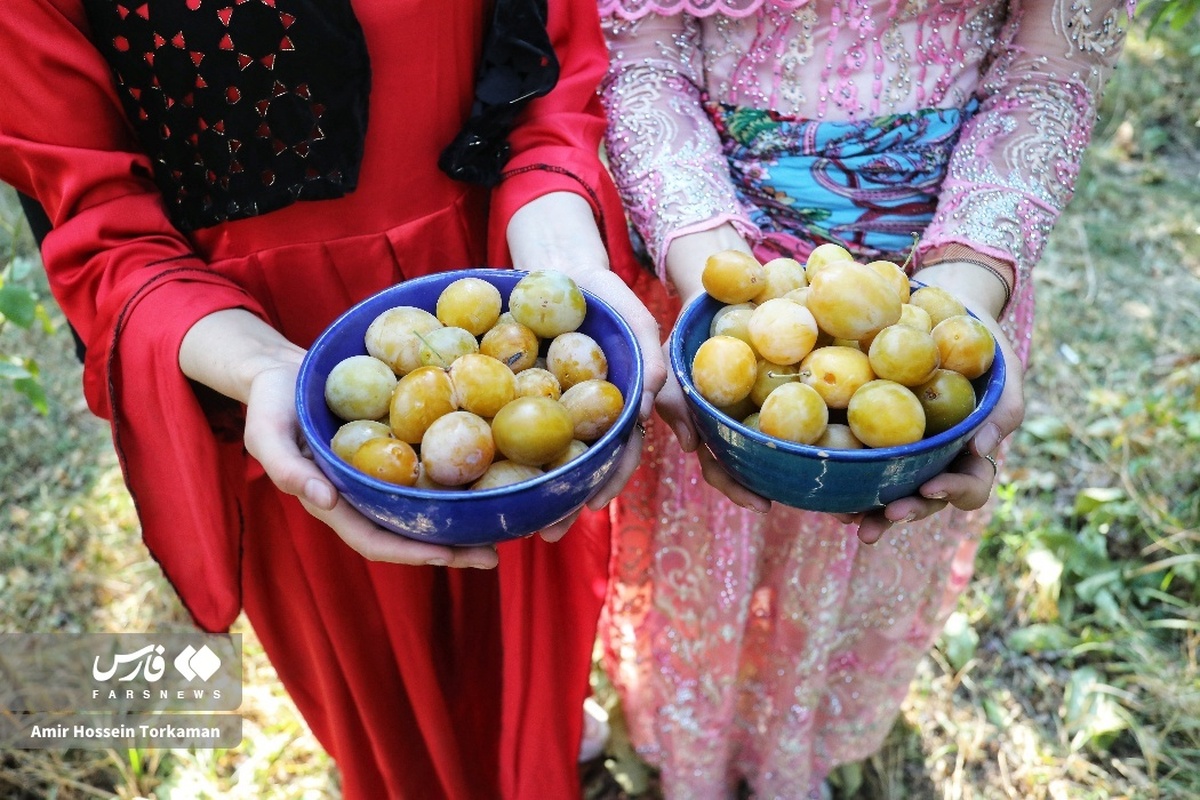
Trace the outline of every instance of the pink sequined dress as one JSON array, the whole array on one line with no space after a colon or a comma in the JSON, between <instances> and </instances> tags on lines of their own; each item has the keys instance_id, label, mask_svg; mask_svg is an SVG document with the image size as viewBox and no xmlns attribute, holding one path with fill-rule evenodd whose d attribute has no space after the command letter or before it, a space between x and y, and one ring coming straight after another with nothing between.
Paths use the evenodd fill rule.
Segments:
<instances>
[{"instance_id":1,"label":"pink sequined dress","mask_svg":"<svg viewBox=\"0 0 1200 800\"><path fill-rule=\"evenodd\" d=\"M1023 359L1027 356L1033 309L1031 272L1072 189L1092 129L1101 85L1117 59L1130 6L1115 0L1040 0L938 2L915 0L600 0L613 62L601 91L610 115L607 152L630 217L658 271L672 237L730 222L754 242L758 232L729 178L721 142L703 103L755 108L801 119L852 121L978 102L950 157L932 221L923 231L919 251L957 242L1015 265L1017 287L1002 324ZM613 509L615 523L612 579L602 627L606 661L640 755L660 768L669 798L708 800L732 796L742 780L762 799L813 796L831 768L875 752L893 723L918 663L930 647L971 575L976 544L989 513L948 510L918 523L893 527L877 545L867 547L833 517L778 506L764 516L737 507L707 485L694 458L683 455L666 426L656 421L649 431L645 462ZM679 304L650 280L644 296L669 331Z\"/></svg>"}]
</instances>

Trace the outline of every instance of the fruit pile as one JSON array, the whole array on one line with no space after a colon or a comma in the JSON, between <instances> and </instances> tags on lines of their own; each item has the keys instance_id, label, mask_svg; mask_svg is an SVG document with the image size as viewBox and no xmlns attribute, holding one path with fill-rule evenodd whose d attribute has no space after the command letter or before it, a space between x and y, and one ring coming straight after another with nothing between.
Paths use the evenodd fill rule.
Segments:
<instances>
[{"instance_id":1,"label":"fruit pile","mask_svg":"<svg viewBox=\"0 0 1200 800\"><path fill-rule=\"evenodd\" d=\"M818 246L803 265L791 258L778 258L763 264L749 254L728 249L708 257L701 277L705 291L723 305L712 320L708 336L694 355L690 374L698 392L725 414L771 437L826 448L879 448L909 444L952 428L972 412L977 401L972 381L990 369L996 348L992 333L949 292L934 286L913 287L903 269L892 261L855 262L848 251L834 243Z\"/></svg>"},{"instance_id":2,"label":"fruit pile","mask_svg":"<svg viewBox=\"0 0 1200 800\"><path fill-rule=\"evenodd\" d=\"M570 277L556 271L537 271L522 277L511 289L506 313L499 289L480 277L462 277L444 287L432 310L409 305L390 308L373 319L364 336L367 354L348 357L335 365L325 381L324 396L329 409L343 421L329 443L335 454L362 472L389 483L433 489L492 488L529 479L575 459L614 424L625 403L620 389L607 379L608 360L599 343L578 329L587 315L586 297Z\"/></svg>"}]
</instances>

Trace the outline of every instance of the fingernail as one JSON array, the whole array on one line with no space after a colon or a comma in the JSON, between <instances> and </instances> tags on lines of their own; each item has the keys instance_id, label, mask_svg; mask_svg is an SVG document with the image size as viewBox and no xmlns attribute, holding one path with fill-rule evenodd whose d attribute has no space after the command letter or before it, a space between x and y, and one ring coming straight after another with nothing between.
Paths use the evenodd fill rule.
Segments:
<instances>
[{"instance_id":1,"label":"fingernail","mask_svg":"<svg viewBox=\"0 0 1200 800\"><path fill-rule=\"evenodd\" d=\"M928 499L939 500L945 500L948 496L946 492L942 491L923 494L923 496Z\"/></svg>"},{"instance_id":2,"label":"fingernail","mask_svg":"<svg viewBox=\"0 0 1200 800\"><path fill-rule=\"evenodd\" d=\"M976 451L981 455L985 455L992 454L998 445L1000 440L1000 433L998 427L992 423L985 423L975 437L975 441Z\"/></svg>"},{"instance_id":3,"label":"fingernail","mask_svg":"<svg viewBox=\"0 0 1200 800\"><path fill-rule=\"evenodd\" d=\"M443 559L437 558L427 560L426 565L431 566L438 567L442 567L446 566L447 562Z\"/></svg>"},{"instance_id":4,"label":"fingernail","mask_svg":"<svg viewBox=\"0 0 1200 800\"><path fill-rule=\"evenodd\" d=\"M308 481L305 486L305 497L309 502L322 508L328 508L333 505L334 499L328 485L318 479L314 478Z\"/></svg>"},{"instance_id":5,"label":"fingernail","mask_svg":"<svg viewBox=\"0 0 1200 800\"><path fill-rule=\"evenodd\" d=\"M882 538L884 531L868 532L864 534L860 529L857 535L861 542L868 545L874 545Z\"/></svg>"},{"instance_id":6,"label":"fingernail","mask_svg":"<svg viewBox=\"0 0 1200 800\"><path fill-rule=\"evenodd\" d=\"M640 403L639 417L643 423L648 422L653 414L655 397L651 394L645 393L643 397L641 404Z\"/></svg>"}]
</instances>

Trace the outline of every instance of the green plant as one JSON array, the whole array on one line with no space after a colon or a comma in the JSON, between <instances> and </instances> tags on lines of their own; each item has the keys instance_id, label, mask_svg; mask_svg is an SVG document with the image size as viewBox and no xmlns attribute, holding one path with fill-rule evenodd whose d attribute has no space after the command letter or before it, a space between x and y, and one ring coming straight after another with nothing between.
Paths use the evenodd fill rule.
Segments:
<instances>
[{"instance_id":1,"label":"green plant","mask_svg":"<svg viewBox=\"0 0 1200 800\"><path fill-rule=\"evenodd\" d=\"M1141 15L1148 15L1147 32L1154 33L1162 26L1168 26L1176 30L1181 30L1200 14L1200 0L1145 0L1138 8L1137 13ZM1192 55L1200 51L1200 43L1191 49Z\"/></svg>"},{"instance_id":2,"label":"green plant","mask_svg":"<svg viewBox=\"0 0 1200 800\"><path fill-rule=\"evenodd\" d=\"M48 414L48 402L42 383L38 364L34 356L23 354L29 347L28 342L16 343L4 335L13 326L28 331L38 326L44 335L53 333L56 326L43 301L43 289L38 283L43 277L35 256L24 253L19 244L20 222L11 222L0 219L0 233L6 234L7 246L0 254L0 379L26 398L33 408L43 415Z\"/></svg>"}]
</instances>

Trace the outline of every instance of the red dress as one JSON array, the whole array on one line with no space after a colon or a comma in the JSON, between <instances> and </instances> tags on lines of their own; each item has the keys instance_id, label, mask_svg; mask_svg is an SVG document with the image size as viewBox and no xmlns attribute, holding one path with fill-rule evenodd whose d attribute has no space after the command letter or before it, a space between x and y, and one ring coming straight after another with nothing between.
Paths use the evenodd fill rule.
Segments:
<instances>
[{"instance_id":1,"label":"red dress","mask_svg":"<svg viewBox=\"0 0 1200 800\"><path fill-rule=\"evenodd\" d=\"M497 570L477 571L368 563L273 485L243 449L236 414L193 387L178 369L178 343L193 322L214 310L241 306L268 320L294 342L306 346L342 309L395 282L437 270L508 262L503 233L509 218L524 202L549 191L573 191L590 200L620 271L632 268L618 201L597 156L603 121L594 91L607 62L593 0L550 2L548 28L562 67L556 90L529 105L511 139L510 176L492 192L450 180L436 167L439 150L454 137L467 112L488 16L478 3L462 0L354 0L372 64L369 117L357 189L340 198L292 204L266 214L181 233L169 221L147 157L138 146L107 63L90 41L82 0L16 0L0 16L0 98L0 178L41 201L54 224L42 252L55 297L88 346L83 385L92 411L112 421L113 439L151 551L201 629L224 632L243 608L284 683L313 730L341 768L346 798L565 798L579 795L575 764L594 638L609 551L607 515L589 513L562 542L550 546L535 537L502 545ZM188 0L198 13L233 2Z\"/></svg>"}]
</instances>

